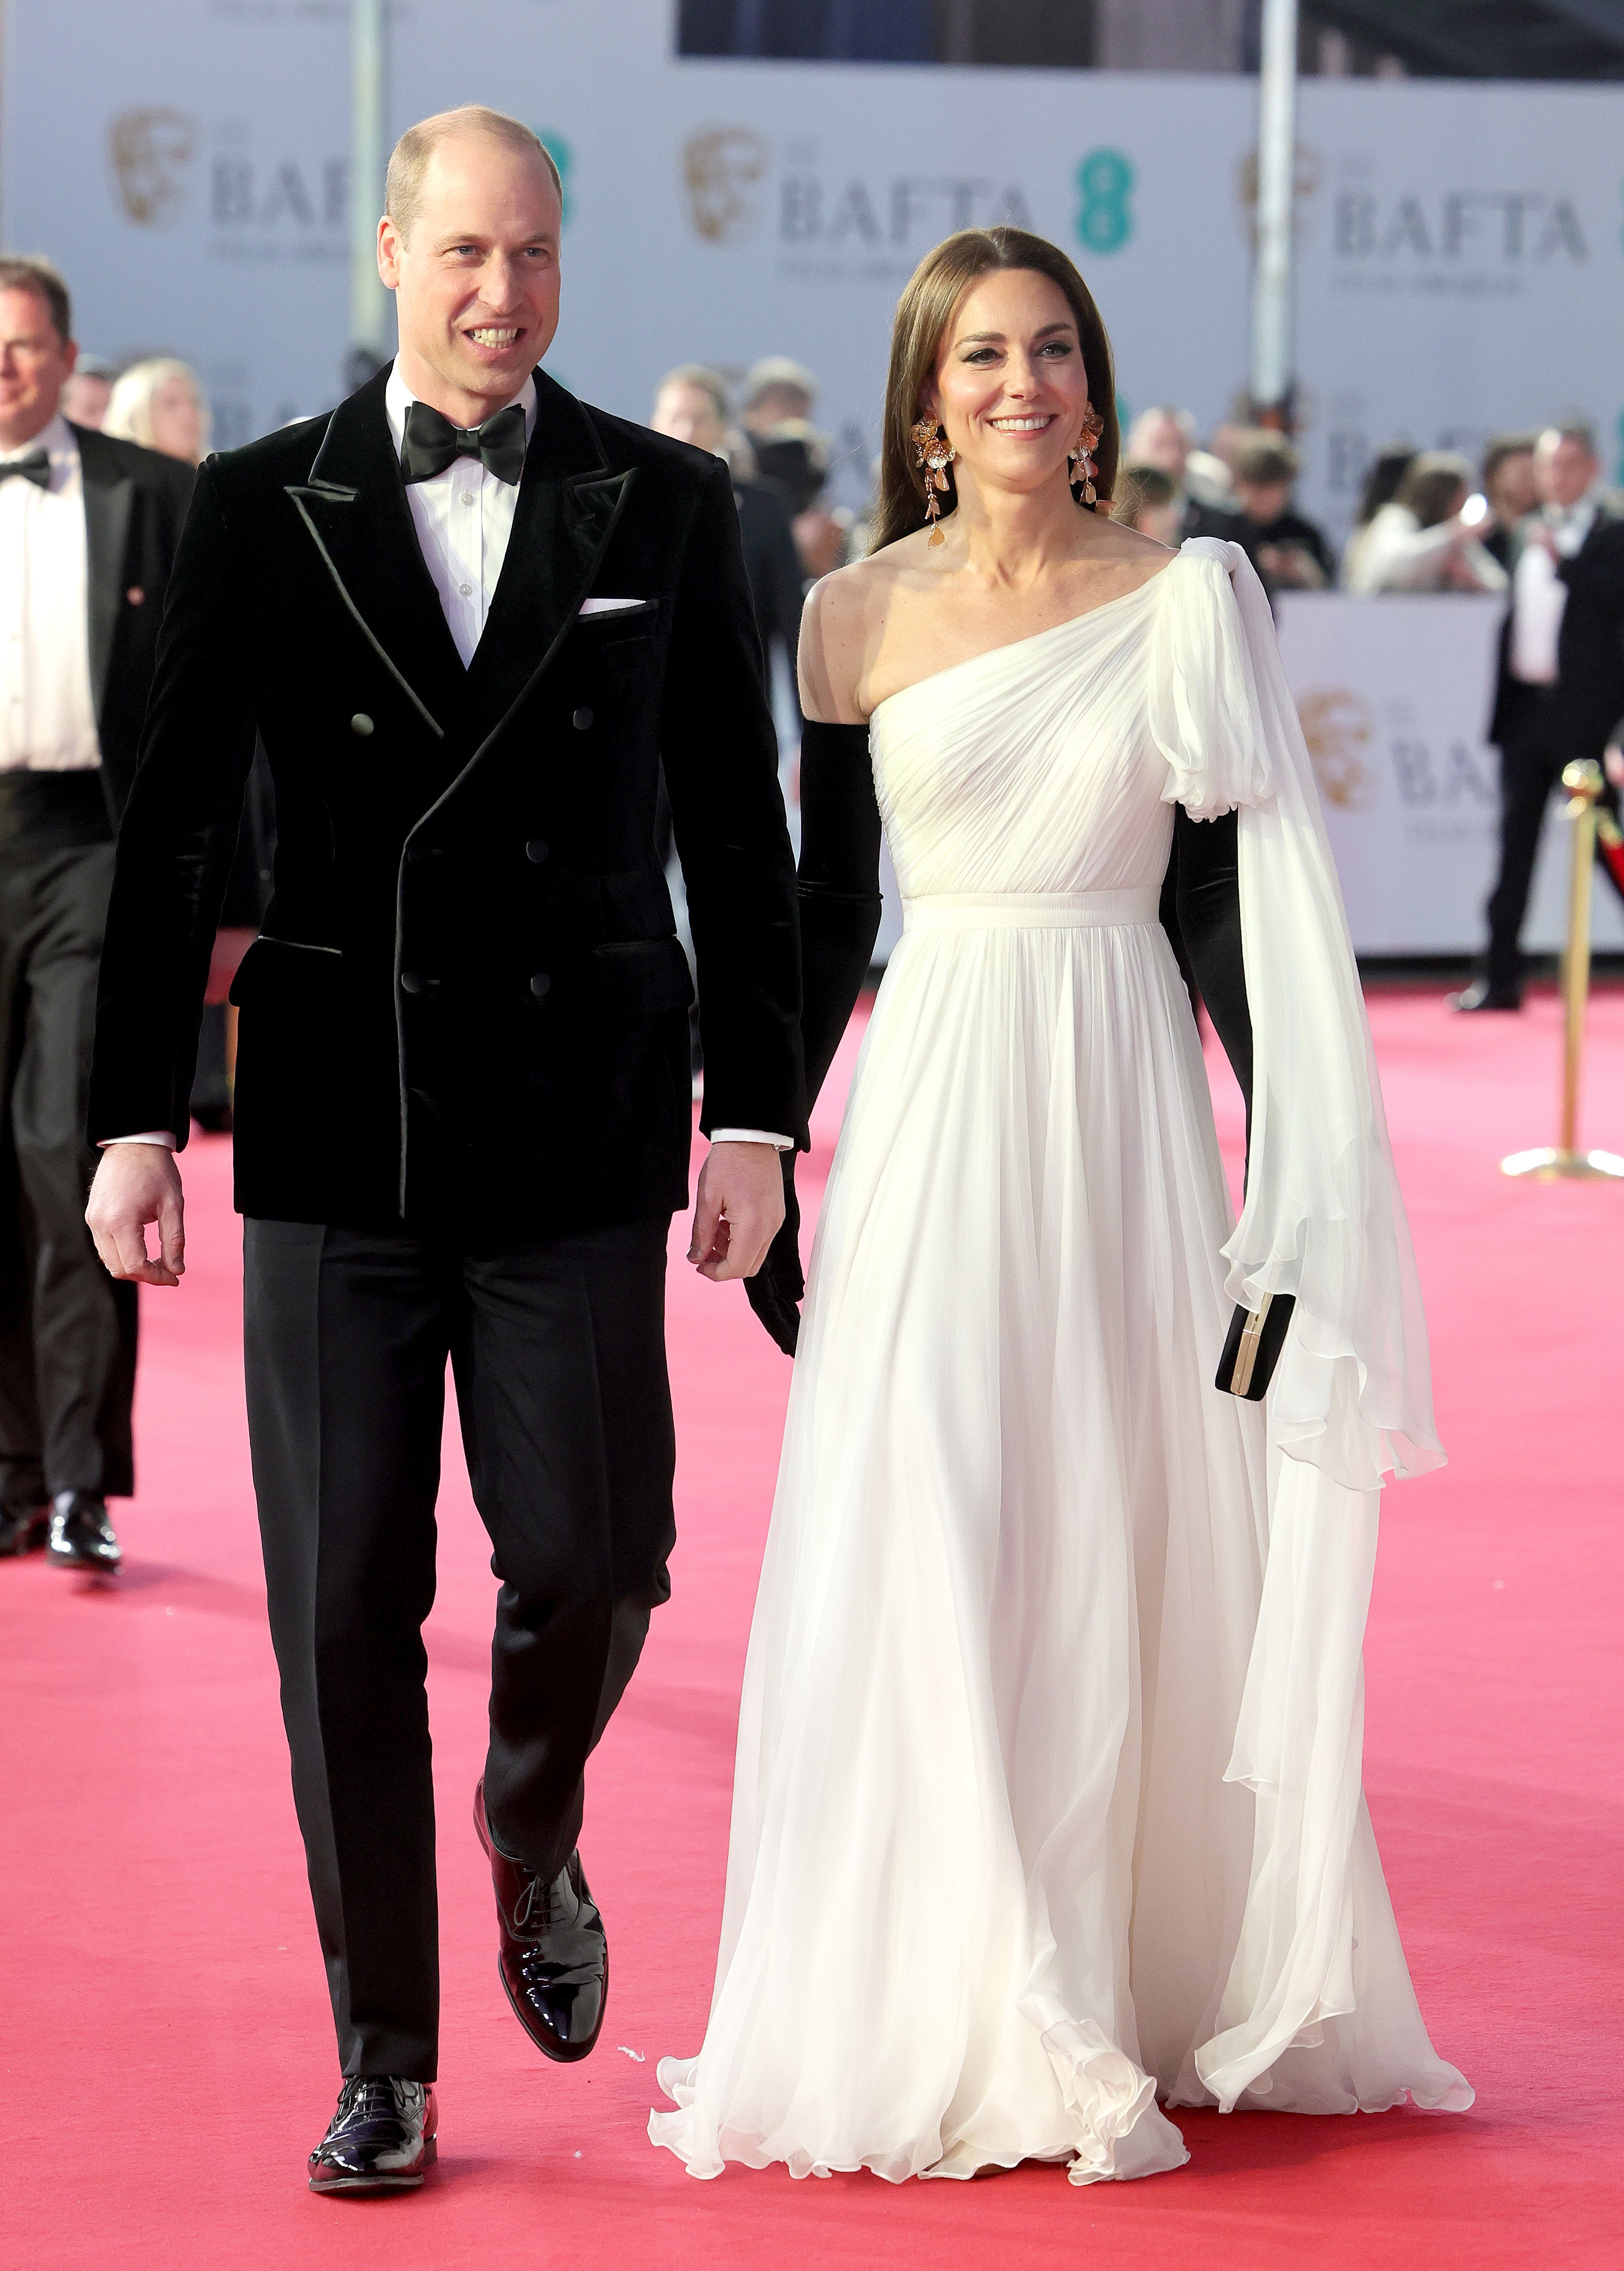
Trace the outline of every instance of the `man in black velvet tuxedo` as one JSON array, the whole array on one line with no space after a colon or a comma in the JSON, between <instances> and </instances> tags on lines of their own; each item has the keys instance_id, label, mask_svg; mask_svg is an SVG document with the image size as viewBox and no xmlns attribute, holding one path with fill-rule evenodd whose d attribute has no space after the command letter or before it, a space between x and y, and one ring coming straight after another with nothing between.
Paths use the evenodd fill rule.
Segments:
<instances>
[{"instance_id":1,"label":"man in black velvet tuxedo","mask_svg":"<svg viewBox=\"0 0 1624 2271\"><path fill-rule=\"evenodd\" d=\"M105 1501L133 1490L131 1424L137 1319L136 1287L108 1282L82 1219L94 1158L85 1139L90 1039L117 822L130 788L152 674L159 619L194 479L190 466L68 422L59 405L76 361L69 295L60 276L40 260L0 260L0 634L6 694L0 709L0 1556L46 1545L57 1566L111 1575L122 1557Z\"/></svg>"},{"instance_id":2,"label":"man in black velvet tuxedo","mask_svg":"<svg viewBox=\"0 0 1624 2271\"><path fill-rule=\"evenodd\" d=\"M433 1806L420 1627L432 1601L444 1369L450 1357L470 1474L499 1577L488 1758L474 1810L497 1891L501 1979L526 2032L552 2058L584 2057L604 2023L607 1940L580 1865L584 1768L669 1589L673 1443L662 1327L667 1224L687 1197L689 978L654 844L656 779L664 768L701 969L708 1135L689 1259L714 1279L753 1274L783 1216L780 1151L805 1140L795 879L729 474L721 461L583 406L536 369L557 326L560 185L541 144L516 122L470 108L412 129L391 160L379 265L398 298L399 358L335 412L204 465L175 571L139 769L120 842L97 1031L91 1132L106 1148L90 1219L114 1274L172 1285L183 1266L180 1184L171 1151L132 1136L182 1138L213 914L206 847L241 800L247 725L263 741L277 789L275 897L237 977L236 1193L245 1223L246 1359L255 1477L293 1781L345 2080L310 2178L319 2191L412 2185L433 2155L438 1999Z\"/></svg>"}]
</instances>

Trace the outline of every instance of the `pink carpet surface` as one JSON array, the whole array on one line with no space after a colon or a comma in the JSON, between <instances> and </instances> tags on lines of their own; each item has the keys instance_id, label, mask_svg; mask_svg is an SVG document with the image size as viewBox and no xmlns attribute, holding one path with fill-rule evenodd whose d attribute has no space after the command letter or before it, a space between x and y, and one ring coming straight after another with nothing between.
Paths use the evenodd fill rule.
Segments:
<instances>
[{"instance_id":1,"label":"pink carpet surface","mask_svg":"<svg viewBox=\"0 0 1624 2271\"><path fill-rule=\"evenodd\" d=\"M1624 1529L1618 1450L1624 1187L1510 1183L1500 1157L1554 1136L1560 1030L1548 994L1519 1017L1450 1018L1433 993L1376 994L1371 1014L1429 1308L1446 1471L1389 1492L1368 1647L1368 1791L1413 1969L1435 2041L1478 2087L1464 2117L1181 2115L1193 2158L1183 2171L1136 2185L1075 2190L1050 2166L953 2185L736 2170L701 2185L645 2138L658 2057L696 2049L706 2014L722 1900L736 1708L790 1374L733 1287L697 1280L674 1225L669 1329L679 1435L675 1594L592 1769L583 1852L615 1949L608 2028L595 2059L569 2070L545 2065L519 2033L499 1990L489 1880L466 1817L483 1751L493 1581L455 1440L448 1441L438 1600L427 1631L440 1818L444 2014L440 2166L419 2194L356 2202L308 2195L302 2159L324 2126L338 2079L283 1747L249 1478L240 1365L240 1228L230 1211L228 1145L200 1137L186 1153L190 1262L181 1291L145 1296L137 1498L118 1509L128 1567L111 1587L26 1562L0 1564L0 1695L5 1717L2 2033L10 2156L0 2209L0 2266L245 2266L245 2271L459 2266L1000 2266L1058 2260L1160 2266L1624 2266L1624 2164L1619 2111ZM1624 1153L1624 994L1592 1003L1585 1139ZM814 1213L856 1046L853 1029L819 1110L802 1187ZM1227 1157L1238 1165L1241 1113L1227 1073L1210 1057Z\"/></svg>"}]
</instances>

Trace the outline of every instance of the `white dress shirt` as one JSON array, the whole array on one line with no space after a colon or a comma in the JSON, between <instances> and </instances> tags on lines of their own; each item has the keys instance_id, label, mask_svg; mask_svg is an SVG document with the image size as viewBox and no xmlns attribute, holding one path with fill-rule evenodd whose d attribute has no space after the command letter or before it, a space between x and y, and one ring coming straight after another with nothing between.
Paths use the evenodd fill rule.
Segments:
<instances>
[{"instance_id":1,"label":"white dress shirt","mask_svg":"<svg viewBox=\"0 0 1624 2271\"><path fill-rule=\"evenodd\" d=\"M1509 663L1510 675L1518 681L1542 686L1554 685L1558 675L1558 649L1568 592L1558 573L1558 562L1576 556L1586 540L1597 517L1598 497L1593 490L1570 508L1546 505L1524 540L1513 578L1512 621Z\"/></svg>"},{"instance_id":2,"label":"white dress shirt","mask_svg":"<svg viewBox=\"0 0 1624 2271\"><path fill-rule=\"evenodd\" d=\"M490 473L478 457L459 458L442 473L407 486L406 495L421 551L464 668L470 665L486 625L511 536L519 490ZM386 383L385 407L397 457L403 447L407 410L416 398L402 378L397 361ZM794 1149L792 1138L760 1129L714 1129L709 1141L765 1143L783 1152ZM529 376L514 399L523 408L527 446L534 431L537 401L534 379ZM152 1131L118 1140L174 1145L169 1131ZM31 488L15 480L0 485L0 497L7 488Z\"/></svg>"},{"instance_id":3,"label":"white dress shirt","mask_svg":"<svg viewBox=\"0 0 1624 2271\"><path fill-rule=\"evenodd\" d=\"M0 450L0 462L19 460L46 450L51 468L48 489L15 475L0 482L0 771L69 771L96 769L101 762L90 677L88 636L88 553L80 457L71 429L59 413L37 436L17 449Z\"/></svg>"},{"instance_id":4,"label":"white dress shirt","mask_svg":"<svg viewBox=\"0 0 1624 2271\"><path fill-rule=\"evenodd\" d=\"M406 496L422 553L463 666L469 666L483 633L511 536L519 489L490 473L478 457L457 458L441 475L407 486ZM403 446L407 410L416 398L401 376L397 361L386 383L385 407L397 458ZM537 406L535 381L529 376L514 399L523 410L527 446L534 429Z\"/></svg>"}]
</instances>

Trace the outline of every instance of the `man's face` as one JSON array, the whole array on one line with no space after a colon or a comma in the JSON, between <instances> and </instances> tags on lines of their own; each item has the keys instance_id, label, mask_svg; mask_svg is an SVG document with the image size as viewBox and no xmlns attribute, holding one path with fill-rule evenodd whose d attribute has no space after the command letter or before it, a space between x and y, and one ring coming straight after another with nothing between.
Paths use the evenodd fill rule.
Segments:
<instances>
[{"instance_id":1,"label":"man's face","mask_svg":"<svg viewBox=\"0 0 1624 2271\"><path fill-rule=\"evenodd\" d=\"M1288 481L1252 481L1239 480L1237 488L1244 512L1250 520L1261 526L1268 526L1285 511L1291 500L1292 484Z\"/></svg>"},{"instance_id":2,"label":"man's face","mask_svg":"<svg viewBox=\"0 0 1624 2271\"><path fill-rule=\"evenodd\" d=\"M1500 459L1487 487L1488 501L1501 524L1509 525L1524 517L1539 501L1535 482L1533 452L1522 450Z\"/></svg>"},{"instance_id":3,"label":"man's face","mask_svg":"<svg viewBox=\"0 0 1624 2271\"><path fill-rule=\"evenodd\" d=\"M63 389L73 369L77 351L75 345L58 337L46 302L32 290L14 288L0 291L0 446L16 449L42 430L57 411Z\"/></svg>"},{"instance_id":4,"label":"man's face","mask_svg":"<svg viewBox=\"0 0 1624 2271\"><path fill-rule=\"evenodd\" d=\"M560 201L545 161L481 134L450 136L434 149L426 168L417 214L405 240L387 216L379 227L379 273L396 293L402 376L413 391L463 426L514 398L552 341L559 321Z\"/></svg>"},{"instance_id":5,"label":"man's face","mask_svg":"<svg viewBox=\"0 0 1624 2271\"><path fill-rule=\"evenodd\" d=\"M744 414L743 421L751 431L765 437L784 422L810 418L811 400L800 389L787 385L774 385L767 388Z\"/></svg>"},{"instance_id":6,"label":"man's face","mask_svg":"<svg viewBox=\"0 0 1624 2271\"><path fill-rule=\"evenodd\" d=\"M1540 501L1568 509L1578 503L1591 486L1598 471L1597 458L1580 441L1553 431L1541 436L1534 454L1534 481Z\"/></svg>"},{"instance_id":7,"label":"man's face","mask_svg":"<svg viewBox=\"0 0 1624 2271\"><path fill-rule=\"evenodd\" d=\"M68 379L62 393L60 404L63 415L80 427L100 429L106 415L112 391L113 381L97 373L76 370Z\"/></svg>"},{"instance_id":8,"label":"man's face","mask_svg":"<svg viewBox=\"0 0 1624 2271\"><path fill-rule=\"evenodd\" d=\"M725 438L724 428L710 394L702 387L683 383L663 387L656 403L651 421L653 430L715 454L721 454Z\"/></svg>"},{"instance_id":9,"label":"man's face","mask_svg":"<svg viewBox=\"0 0 1624 2271\"><path fill-rule=\"evenodd\" d=\"M1145 413L1133 425L1126 454L1129 463L1147 465L1167 473L1176 482L1183 480L1190 448L1178 421L1165 411Z\"/></svg>"}]
</instances>

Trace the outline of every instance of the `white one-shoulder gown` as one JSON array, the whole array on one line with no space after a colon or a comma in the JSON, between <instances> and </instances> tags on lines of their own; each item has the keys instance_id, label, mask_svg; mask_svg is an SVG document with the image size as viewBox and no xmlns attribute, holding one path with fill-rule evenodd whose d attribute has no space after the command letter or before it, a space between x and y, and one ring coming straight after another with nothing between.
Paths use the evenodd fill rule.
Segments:
<instances>
[{"instance_id":1,"label":"white one-shoulder gown","mask_svg":"<svg viewBox=\"0 0 1624 2271\"><path fill-rule=\"evenodd\" d=\"M1469 2086L1434 2052L1416 2005L1360 1790L1362 1636L1382 1471L1435 1464L1420 1314L1345 927L1261 592L1238 550L1198 541L1138 592L907 689L875 711L871 748L906 919L866 1035L821 1213L744 1684L721 1956L703 2048L657 2070L678 2110L654 2113L649 2132L702 2177L726 2163L958 2177L1030 2158L1065 2161L1076 2183L1170 2170L1187 2155L1158 2101L1314 2111L1471 2103ZM1157 912L1175 800L1200 814L1242 807L1242 920L1257 1056L1249 1208L1235 1232L1196 1027ZM1212 1385L1233 1299L1283 1286L1300 1299L1267 1414Z\"/></svg>"}]
</instances>

